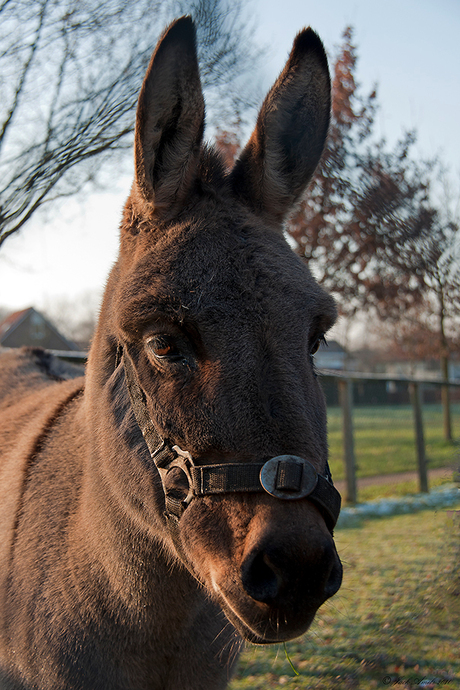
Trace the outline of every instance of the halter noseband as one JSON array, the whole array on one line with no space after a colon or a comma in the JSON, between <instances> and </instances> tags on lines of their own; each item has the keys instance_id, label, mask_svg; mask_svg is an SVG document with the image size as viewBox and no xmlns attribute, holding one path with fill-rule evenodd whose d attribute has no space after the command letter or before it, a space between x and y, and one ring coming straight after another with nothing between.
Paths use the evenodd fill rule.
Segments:
<instances>
[{"instance_id":1,"label":"halter noseband","mask_svg":"<svg viewBox=\"0 0 460 690\"><path fill-rule=\"evenodd\" d=\"M188 563L182 548L179 535L179 520L192 500L207 495L233 493L266 492L280 500L295 500L307 498L319 508L331 533L337 521L341 504L341 496L332 483L332 479L328 465L326 465L326 476L320 475L309 461L301 457L290 455L283 455L272 458L264 463L230 463L210 465L195 465L189 452L181 450L177 445L171 446L158 434L148 413L145 395L137 380L137 375L129 355L123 349L122 360L133 412L147 445L152 459L159 473L165 497L165 519L179 555L189 568ZM182 471L188 482L188 491L186 496L177 496L177 492L168 488L168 473Z\"/></svg>"}]
</instances>

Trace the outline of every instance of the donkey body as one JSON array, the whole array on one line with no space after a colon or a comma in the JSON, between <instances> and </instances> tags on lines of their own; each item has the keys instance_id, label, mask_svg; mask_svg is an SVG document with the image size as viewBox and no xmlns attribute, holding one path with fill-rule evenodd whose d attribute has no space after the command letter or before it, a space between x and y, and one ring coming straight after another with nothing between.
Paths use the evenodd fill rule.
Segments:
<instances>
[{"instance_id":1,"label":"donkey body","mask_svg":"<svg viewBox=\"0 0 460 690\"><path fill-rule=\"evenodd\" d=\"M214 690L227 685L243 638L257 643L281 642L304 633L320 605L340 588L341 568L331 533L339 509L328 477L325 405L310 356L336 316L333 301L322 291L282 237L282 221L309 181L321 154L329 124L330 86L325 54L319 39L309 28L298 35L285 68L264 102L253 135L231 172L225 170L217 153L203 146L204 108L197 62L194 26L189 18L182 18L169 27L155 50L140 93L135 130L135 178L122 220L119 258L110 275L84 378L76 375L39 350L9 351L0 358L0 487L0 685L1 689ZM276 480L262 478L275 459ZM253 467L257 476L246 483Z\"/></svg>"}]
</instances>

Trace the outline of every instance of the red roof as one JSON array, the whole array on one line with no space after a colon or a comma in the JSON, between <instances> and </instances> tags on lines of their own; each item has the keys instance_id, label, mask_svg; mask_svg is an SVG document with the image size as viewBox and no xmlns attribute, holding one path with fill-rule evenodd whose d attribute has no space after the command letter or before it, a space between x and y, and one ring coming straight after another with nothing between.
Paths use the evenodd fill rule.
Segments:
<instances>
[{"instance_id":1,"label":"red roof","mask_svg":"<svg viewBox=\"0 0 460 690\"><path fill-rule=\"evenodd\" d=\"M27 308L22 310L15 312L6 317L3 321L0 322L0 336L4 335L13 325L17 325L27 314L33 308Z\"/></svg>"}]
</instances>

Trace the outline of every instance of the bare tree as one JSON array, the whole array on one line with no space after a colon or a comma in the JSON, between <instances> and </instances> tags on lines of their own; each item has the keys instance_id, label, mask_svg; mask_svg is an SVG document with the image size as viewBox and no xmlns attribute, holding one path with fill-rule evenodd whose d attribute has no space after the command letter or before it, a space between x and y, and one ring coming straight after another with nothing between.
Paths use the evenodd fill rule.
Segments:
<instances>
[{"instance_id":1,"label":"bare tree","mask_svg":"<svg viewBox=\"0 0 460 690\"><path fill-rule=\"evenodd\" d=\"M43 204L78 192L89 182L99 179L104 163L131 147L136 98L151 52L159 33L170 20L179 14L190 13L197 22L203 83L216 118L224 111L242 112L251 100L250 90L244 88L243 75L259 56L251 45L251 32L242 15L242 1L211 0L106 0L102 3L95 0L0 0L0 245L9 236L20 229Z\"/></svg>"},{"instance_id":2,"label":"bare tree","mask_svg":"<svg viewBox=\"0 0 460 690\"><path fill-rule=\"evenodd\" d=\"M454 194L444 171L441 175L441 189L428 211L429 220L428 231L415 238L412 247L413 251L405 254L406 271L408 278L418 285L418 299L405 310L398 310L391 292L387 293L386 312L381 314L383 321L378 319L373 328L379 330L380 342L385 344L390 355L410 360L419 359L439 361L442 378L447 381L449 377L449 361L452 353L460 352L460 193ZM449 388L447 384L442 387L444 437L448 442L453 440L449 394Z\"/></svg>"},{"instance_id":3,"label":"bare tree","mask_svg":"<svg viewBox=\"0 0 460 690\"><path fill-rule=\"evenodd\" d=\"M438 334L438 344L442 378L447 381L449 377L449 362L452 342L460 339L460 229L459 206L460 195L454 201L445 173L442 177L443 196L440 200L434 216L430 234L423 238L418 249L419 255L422 259L423 273L427 296L427 313L435 319L435 330ZM443 385L442 392L444 438L449 441L453 439L448 385Z\"/></svg>"}]
</instances>

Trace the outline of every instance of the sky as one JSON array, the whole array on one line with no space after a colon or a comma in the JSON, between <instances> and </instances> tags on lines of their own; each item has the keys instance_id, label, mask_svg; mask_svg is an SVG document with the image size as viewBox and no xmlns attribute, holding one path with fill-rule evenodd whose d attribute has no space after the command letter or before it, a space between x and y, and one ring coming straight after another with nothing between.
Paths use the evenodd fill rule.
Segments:
<instances>
[{"instance_id":1,"label":"sky","mask_svg":"<svg viewBox=\"0 0 460 690\"><path fill-rule=\"evenodd\" d=\"M358 56L357 75L364 95L377 83L380 108L377 118L377 134L394 143L406 130L415 128L418 132L417 155L428 157L439 155L448 166L454 179L460 180L460 128L457 121L460 108L460 0L322 0L252 0L257 19L256 40L268 47L261 78L267 91L283 67L294 37L301 28L310 25L319 33L329 54L333 58L345 27L352 24ZM59 300L74 304L76 309L86 302L94 302L94 292L101 293L111 266L116 259L120 213L131 183L127 177L118 179L114 173L110 191L84 198L68 199L60 209L58 217L52 215L33 218L20 233L8 239L0 249L0 306L12 311L31 306L46 310Z\"/></svg>"}]
</instances>

